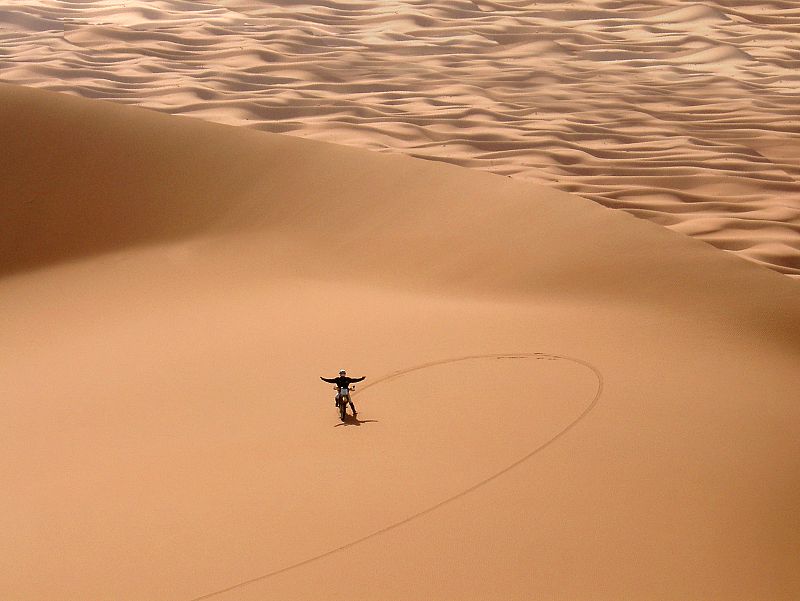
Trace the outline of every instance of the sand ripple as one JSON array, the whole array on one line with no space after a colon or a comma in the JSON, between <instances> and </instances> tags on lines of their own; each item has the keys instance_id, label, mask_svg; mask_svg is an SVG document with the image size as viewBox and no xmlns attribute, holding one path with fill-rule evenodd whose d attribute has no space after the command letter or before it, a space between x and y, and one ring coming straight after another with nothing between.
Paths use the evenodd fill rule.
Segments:
<instances>
[{"instance_id":1,"label":"sand ripple","mask_svg":"<svg viewBox=\"0 0 800 601\"><path fill-rule=\"evenodd\" d=\"M447 162L544 183L680 231L791 276L800 277L800 73L800 8L793 2L643 0L639 2L494 2L486 0L281 1L229 0L210 2L170 0L0 1L0 76L4 81L146 106L160 111Z\"/></svg>"}]
</instances>

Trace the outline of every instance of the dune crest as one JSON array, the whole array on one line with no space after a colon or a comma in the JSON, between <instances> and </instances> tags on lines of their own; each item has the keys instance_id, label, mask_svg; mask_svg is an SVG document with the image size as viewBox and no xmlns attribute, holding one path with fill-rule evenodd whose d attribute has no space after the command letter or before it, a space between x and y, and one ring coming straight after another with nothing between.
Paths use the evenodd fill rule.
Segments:
<instances>
[{"instance_id":1,"label":"dune crest","mask_svg":"<svg viewBox=\"0 0 800 601\"><path fill-rule=\"evenodd\" d=\"M699 599L711 601L794 601L800 594L798 508L800 299L797 282L666 229L561 191L461 167L234 127L25 87L0 85L0 141L8 159L0 168L0 279L2 478L8 492L0 500L0 598L51 601L386 599ZM340 423L329 385L318 380L342 368L368 378L354 395L359 415Z\"/></svg>"}]
</instances>

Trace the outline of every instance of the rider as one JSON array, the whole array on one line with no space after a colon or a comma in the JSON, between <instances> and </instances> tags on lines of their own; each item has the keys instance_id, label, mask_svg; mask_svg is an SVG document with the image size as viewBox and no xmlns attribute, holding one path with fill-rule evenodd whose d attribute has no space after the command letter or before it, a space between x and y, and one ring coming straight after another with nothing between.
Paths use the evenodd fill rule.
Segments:
<instances>
[{"instance_id":1,"label":"rider","mask_svg":"<svg viewBox=\"0 0 800 601\"><path fill-rule=\"evenodd\" d=\"M320 379L326 382L335 384L337 388L336 401L336 406L338 407L341 400L341 388L347 388L352 383L363 381L367 377L351 378L346 375L346 371L343 369L339 371L339 376L336 378L330 378L320 377ZM352 410L353 416L357 416L357 412L351 399L348 394L347 399Z\"/></svg>"}]
</instances>

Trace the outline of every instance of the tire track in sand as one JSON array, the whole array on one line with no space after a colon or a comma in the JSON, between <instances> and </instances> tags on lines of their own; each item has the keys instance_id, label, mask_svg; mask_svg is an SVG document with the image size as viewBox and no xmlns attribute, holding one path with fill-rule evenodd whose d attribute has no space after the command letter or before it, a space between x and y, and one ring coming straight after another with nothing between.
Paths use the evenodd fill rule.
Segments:
<instances>
[{"instance_id":1,"label":"tire track in sand","mask_svg":"<svg viewBox=\"0 0 800 601\"><path fill-rule=\"evenodd\" d=\"M557 441L580 422L597 406L604 387L604 379L600 370L589 362L569 356L545 353L524 353L513 353L472 355L429 362L393 372L377 379L361 387L359 395L366 389L373 387L410 373L437 366L475 359L519 359L564 360L581 365L592 371L597 379L597 387L596 392L583 411L565 427L549 439L518 459L490 476L459 492L437 503L407 517L342 545L306 559L273 571L191 599L188 601L202 601L260 582L343 551L409 523L459 499L489 484L528 460Z\"/></svg>"}]
</instances>

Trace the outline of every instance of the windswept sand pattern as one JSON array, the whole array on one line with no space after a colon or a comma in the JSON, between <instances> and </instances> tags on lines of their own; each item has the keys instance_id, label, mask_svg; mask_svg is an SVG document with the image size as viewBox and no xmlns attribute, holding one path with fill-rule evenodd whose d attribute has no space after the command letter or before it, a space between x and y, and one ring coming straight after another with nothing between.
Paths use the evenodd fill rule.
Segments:
<instances>
[{"instance_id":1,"label":"windswept sand pattern","mask_svg":"<svg viewBox=\"0 0 800 601\"><path fill-rule=\"evenodd\" d=\"M793 2L643 0L639 2L502 2L459 0L405 0L372 2L223 0L218 2L177 1L11 1L0 2L0 77L4 81L149 107L161 111L457 164L551 185L691 235L791 276L800 277L800 90L800 8Z\"/></svg>"}]
</instances>

